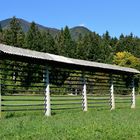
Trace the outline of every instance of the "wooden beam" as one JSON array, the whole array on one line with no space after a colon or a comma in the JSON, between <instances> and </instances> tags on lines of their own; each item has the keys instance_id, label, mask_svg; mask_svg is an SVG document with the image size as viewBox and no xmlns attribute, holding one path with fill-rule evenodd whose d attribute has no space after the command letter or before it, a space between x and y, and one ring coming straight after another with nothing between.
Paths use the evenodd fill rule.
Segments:
<instances>
[{"instance_id":1,"label":"wooden beam","mask_svg":"<svg viewBox=\"0 0 140 140\"><path fill-rule=\"evenodd\" d=\"M135 87L134 76L132 79L132 101L131 108L135 108Z\"/></svg>"},{"instance_id":2,"label":"wooden beam","mask_svg":"<svg viewBox=\"0 0 140 140\"><path fill-rule=\"evenodd\" d=\"M1 84L1 80L0 78L0 117L1 119L1 115L2 111L1 113L2 108L1 110L2 98L1 100L2 97L1 92L1 88L2 82Z\"/></svg>"},{"instance_id":3,"label":"wooden beam","mask_svg":"<svg viewBox=\"0 0 140 140\"><path fill-rule=\"evenodd\" d=\"M83 72L82 76L83 86L82 94L83 100L82 107L83 105L83 111L87 111L88 110L87 103L87 99L86 86L85 74Z\"/></svg>"},{"instance_id":4,"label":"wooden beam","mask_svg":"<svg viewBox=\"0 0 140 140\"><path fill-rule=\"evenodd\" d=\"M51 110L50 97L50 91L49 78L49 74L48 65L46 68L46 83L45 96L45 116L51 116Z\"/></svg>"},{"instance_id":5,"label":"wooden beam","mask_svg":"<svg viewBox=\"0 0 140 140\"><path fill-rule=\"evenodd\" d=\"M110 76L110 100L111 110L114 110L115 108L115 103L114 90L113 77L111 73Z\"/></svg>"}]
</instances>

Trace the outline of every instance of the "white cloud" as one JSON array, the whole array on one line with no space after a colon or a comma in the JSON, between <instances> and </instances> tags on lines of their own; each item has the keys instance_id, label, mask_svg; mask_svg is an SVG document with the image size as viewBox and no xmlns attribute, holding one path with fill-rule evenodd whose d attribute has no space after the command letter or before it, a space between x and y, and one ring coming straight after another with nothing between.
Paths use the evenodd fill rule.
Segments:
<instances>
[{"instance_id":1,"label":"white cloud","mask_svg":"<svg viewBox=\"0 0 140 140\"><path fill-rule=\"evenodd\" d=\"M79 26L86 26L84 25L86 24L83 23L79 24Z\"/></svg>"}]
</instances>

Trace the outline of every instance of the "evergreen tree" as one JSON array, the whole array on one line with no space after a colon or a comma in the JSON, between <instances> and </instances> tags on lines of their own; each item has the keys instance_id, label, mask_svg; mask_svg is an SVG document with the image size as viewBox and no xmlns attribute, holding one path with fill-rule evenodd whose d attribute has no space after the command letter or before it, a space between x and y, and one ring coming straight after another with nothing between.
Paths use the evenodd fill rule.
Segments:
<instances>
[{"instance_id":1,"label":"evergreen tree","mask_svg":"<svg viewBox=\"0 0 140 140\"><path fill-rule=\"evenodd\" d=\"M91 33L86 35L82 38L81 36L78 40L77 47L77 55L79 59L82 59L94 61L98 61L99 44L99 36L95 33Z\"/></svg>"},{"instance_id":2,"label":"evergreen tree","mask_svg":"<svg viewBox=\"0 0 140 140\"><path fill-rule=\"evenodd\" d=\"M79 59L83 59L81 58L80 49L81 47L83 42L82 41L83 38L81 34L80 33L76 42L76 58Z\"/></svg>"},{"instance_id":3,"label":"evergreen tree","mask_svg":"<svg viewBox=\"0 0 140 140\"><path fill-rule=\"evenodd\" d=\"M77 57L78 59L82 59L87 60L88 58L87 59L88 53L88 48L87 44L88 40L88 35L83 36L85 37L79 36L79 37L77 41Z\"/></svg>"},{"instance_id":4,"label":"evergreen tree","mask_svg":"<svg viewBox=\"0 0 140 140\"><path fill-rule=\"evenodd\" d=\"M2 32L2 27L0 23L0 32Z\"/></svg>"},{"instance_id":5,"label":"evergreen tree","mask_svg":"<svg viewBox=\"0 0 140 140\"><path fill-rule=\"evenodd\" d=\"M98 61L100 56L100 46L99 48L100 40L101 40L99 36L99 35L94 32L95 33L90 33L88 36L88 40L87 44L89 49L88 50L88 60L94 61Z\"/></svg>"},{"instance_id":6,"label":"evergreen tree","mask_svg":"<svg viewBox=\"0 0 140 140\"><path fill-rule=\"evenodd\" d=\"M75 47L76 43L72 40L69 29L67 26L64 28L64 31L62 28L56 39L56 42L55 42L58 49L58 54L61 55L69 57L75 57L76 45Z\"/></svg>"},{"instance_id":7,"label":"evergreen tree","mask_svg":"<svg viewBox=\"0 0 140 140\"><path fill-rule=\"evenodd\" d=\"M110 36L108 31L106 31L105 34L103 34L102 38L107 41L109 42L111 40L111 36Z\"/></svg>"},{"instance_id":8,"label":"evergreen tree","mask_svg":"<svg viewBox=\"0 0 140 140\"><path fill-rule=\"evenodd\" d=\"M124 35L122 33L119 38L120 39L124 39Z\"/></svg>"},{"instance_id":9,"label":"evergreen tree","mask_svg":"<svg viewBox=\"0 0 140 140\"><path fill-rule=\"evenodd\" d=\"M64 47L63 46L64 42L63 31L64 33L63 29L64 28L62 28L58 35L55 37L55 45L58 51L59 56L60 55L64 55L65 51L64 53Z\"/></svg>"},{"instance_id":10,"label":"evergreen tree","mask_svg":"<svg viewBox=\"0 0 140 140\"><path fill-rule=\"evenodd\" d=\"M4 41L6 44L18 47L23 47L24 42L24 38L25 36L20 24L20 22L17 18L16 20L16 16L15 18L14 16L10 22L9 28L5 30L4 31L3 36L4 34Z\"/></svg>"},{"instance_id":11,"label":"evergreen tree","mask_svg":"<svg viewBox=\"0 0 140 140\"><path fill-rule=\"evenodd\" d=\"M118 38L116 37L112 37L114 38L111 38L110 43L110 47L111 45L113 50L115 53L115 49L117 42L118 44Z\"/></svg>"},{"instance_id":12,"label":"evergreen tree","mask_svg":"<svg viewBox=\"0 0 140 140\"><path fill-rule=\"evenodd\" d=\"M113 50L111 44L111 38L108 31L104 34L103 33L102 39L100 43L100 49L101 53L100 51L100 56L99 59L100 57L100 62L107 63L112 63L113 57Z\"/></svg>"},{"instance_id":13,"label":"evergreen tree","mask_svg":"<svg viewBox=\"0 0 140 140\"><path fill-rule=\"evenodd\" d=\"M3 43L4 42L3 35L3 31L0 23L0 43Z\"/></svg>"},{"instance_id":14,"label":"evergreen tree","mask_svg":"<svg viewBox=\"0 0 140 140\"><path fill-rule=\"evenodd\" d=\"M140 38L139 40L136 36L135 38L132 33L130 35L126 36L121 35L115 47L115 52L118 53L116 52L121 52L126 51L132 53L134 56L139 57L140 57L140 52L139 54L140 50L140 46L139 48L140 44Z\"/></svg>"},{"instance_id":15,"label":"evergreen tree","mask_svg":"<svg viewBox=\"0 0 140 140\"><path fill-rule=\"evenodd\" d=\"M14 17L13 17L10 22L8 29L3 30L2 32L2 36L3 40L2 43L9 45L15 46L18 47L23 47L24 41L24 31L23 33L22 29L20 25L20 21ZM16 68L17 66L17 62L13 61L9 61L10 64L12 64L8 66L9 68L10 69L14 70L11 73L10 71L11 75L13 75L15 80L14 81L10 81L10 84L16 84L16 81L17 75L21 76L20 75L19 72L14 71L15 66ZM5 78L7 78L7 71L3 71L4 75L5 73ZM2 67L8 67L6 66L4 66ZM23 77L22 78L20 77L22 79Z\"/></svg>"},{"instance_id":16,"label":"evergreen tree","mask_svg":"<svg viewBox=\"0 0 140 140\"><path fill-rule=\"evenodd\" d=\"M28 31L26 34L25 41L23 42L25 42L24 46L25 48L37 51L43 51L43 46L42 37L41 33L35 23L36 22L32 22ZM26 66L24 71L26 71L26 73L23 73L26 75L22 83L24 86L25 84L25 87L29 86L33 84L31 79L34 79L32 78L36 76L34 75L38 75L38 72L41 68L42 67L36 64L25 64ZM31 71L32 68L35 71ZM37 81L39 80L38 78Z\"/></svg>"},{"instance_id":17,"label":"evergreen tree","mask_svg":"<svg viewBox=\"0 0 140 140\"><path fill-rule=\"evenodd\" d=\"M42 50L40 51L54 54L58 54L58 51L55 45L55 43L54 39L50 33L49 34L49 30L48 32L44 31L43 31L41 35L42 35Z\"/></svg>"},{"instance_id":18,"label":"evergreen tree","mask_svg":"<svg viewBox=\"0 0 140 140\"><path fill-rule=\"evenodd\" d=\"M43 50L42 46L42 42L41 33L35 23L36 22L32 22L28 31L25 38L25 46L24 44L25 48L27 48L33 50L39 51Z\"/></svg>"}]
</instances>

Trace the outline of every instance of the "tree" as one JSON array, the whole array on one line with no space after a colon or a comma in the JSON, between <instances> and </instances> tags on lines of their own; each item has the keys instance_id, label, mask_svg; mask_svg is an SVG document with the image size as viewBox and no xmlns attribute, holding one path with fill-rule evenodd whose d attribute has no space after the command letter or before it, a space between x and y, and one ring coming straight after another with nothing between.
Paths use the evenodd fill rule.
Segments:
<instances>
[{"instance_id":1,"label":"tree","mask_svg":"<svg viewBox=\"0 0 140 140\"><path fill-rule=\"evenodd\" d=\"M101 51L99 46L101 39L99 35L94 32L92 34L91 32L88 36L88 40L87 44L89 49L88 50L88 60L95 61L99 61L100 54L100 50Z\"/></svg>"},{"instance_id":2,"label":"tree","mask_svg":"<svg viewBox=\"0 0 140 140\"><path fill-rule=\"evenodd\" d=\"M4 38L4 42L8 45L16 46L19 47L23 47L25 34L24 33L21 27L20 22L17 18L16 20L16 16L15 18L14 16L10 22L9 28L5 30L4 30L3 34Z\"/></svg>"},{"instance_id":3,"label":"tree","mask_svg":"<svg viewBox=\"0 0 140 140\"><path fill-rule=\"evenodd\" d=\"M103 34L102 38L105 40L109 42L111 40L111 36L110 36L108 31L107 31Z\"/></svg>"},{"instance_id":4,"label":"tree","mask_svg":"<svg viewBox=\"0 0 140 140\"><path fill-rule=\"evenodd\" d=\"M0 23L0 43L3 43L4 42L3 35L3 31Z\"/></svg>"},{"instance_id":5,"label":"tree","mask_svg":"<svg viewBox=\"0 0 140 140\"><path fill-rule=\"evenodd\" d=\"M41 51L43 49L42 46L41 33L35 23L36 22L32 22L28 31L25 38L25 46L24 44L25 48L27 48L32 50Z\"/></svg>"},{"instance_id":6,"label":"tree","mask_svg":"<svg viewBox=\"0 0 140 140\"><path fill-rule=\"evenodd\" d=\"M102 40L100 42L100 55L99 59L100 57L100 62L107 63L112 63L113 55L113 49L111 45L111 38L108 31L104 34L103 33Z\"/></svg>"},{"instance_id":7,"label":"tree","mask_svg":"<svg viewBox=\"0 0 140 140\"><path fill-rule=\"evenodd\" d=\"M99 34L98 36L96 33L90 33L84 36L85 37L79 36L77 43L77 58L82 59L94 61L98 61L99 55L99 50L100 52L99 48L99 44L100 40Z\"/></svg>"},{"instance_id":8,"label":"tree","mask_svg":"<svg viewBox=\"0 0 140 140\"><path fill-rule=\"evenodd\" d=\"M135 56L128 52L124 52L126 51L122 52L119 52L114 55L113 62L114 64L127 67L135 68L139 68L140 66L140 62L139 58L135 57Z\"/></svg>"},{"instance_id":9,"label":"tree","mask_svg":"<svg viewBox=\"0 0 140 140\"><path fill-rule=\"evenodd\" d=\"M61 30L57 37L56 38L55 46L56 45L58 49L58 54L61 55L69 57L75 57L76 45L75 47L76 43L72 40L69 29L67 26L63 29L65 30L61 29Z\"/></svg>"},{"instance_id":10,"label":"tree","mask_svg":"<svg viewBox=\"0 0 140 140\"><path fill-rule=\"evenodd\" d=\"M0 23L0 32L2 32L2 27Z\"/></svg>"},{"instance_id":11,"label":"tree","mask_svg":"<svg viewBox=\"0 0 140 140\"><path fill-rule=\"evenodd\" d=\"M140 58L135 57L135 56L128 52L124 51L125 52L119 52L115 54L113 59L113 63L117 65L126 67L135 68L140 70ZM139 83L140 79L140 75L136 75L138 76L135 76L135 85L138 89L139 85L140 87ZM127 81L130 80L130 81L132 80L131 77L128 76L126 79L124 79L126 83L126 85L129 83L131 83ZM140 88L139 91L140 93Z\"/></svg>"},{"instance_id":12,"label":"tree","mask_svg":"<svg viewBox=\"0 0 140 140\"><path fill-rule=\"evenodd\" d=\"M140 39L138 37L134 37L132 33L129 35L125 36L121 35L118 42L116 44L115 49L116 47L115 52L118 53L116 52L121 52L125 51L129 52L135 56L138 57L140 57L140 52L139 54L140 50L140 46L139 48L140 44Z\"/></svg>"},{"instance_id":13,"label":"tree","mask_svg":"<svg viewBox=\"0 0 140 140\"><path fill-rule=\"evenodd\" d=\"M77 42L76 47L76 58L80 59L84 59L84 52L86 51L83 51L84 47L83 46L83 38L81 34L79 34L78 38L76 44Z\"/></svg>"},{"instance_id":14,"label":"tree","mask_svg":"<svg viewBox=\"0 0 140 140\"><path fill-rule=\"evenodd\" d=\"M55 45L55 43L54 39L50 33L49 34L49 30L48 32L44 31L43 31L41 35L42 37L42 50L40 51L54 54L58 54L58 51Z\"/></svg>"}]
</instances>

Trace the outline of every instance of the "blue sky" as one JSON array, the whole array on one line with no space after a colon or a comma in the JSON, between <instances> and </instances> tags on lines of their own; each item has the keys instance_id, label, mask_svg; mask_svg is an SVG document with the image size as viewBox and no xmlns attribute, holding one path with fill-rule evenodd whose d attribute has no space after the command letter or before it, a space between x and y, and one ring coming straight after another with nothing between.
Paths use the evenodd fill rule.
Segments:
<instances>
[{"instance_id":1,"label":"blue sky","mask_svg":"<svg viewBox=\"0 0 140 140\"><path fill-rule=\"evenodd\" d=\"M85 26L91 30L96 32L100 34L101 35L107 30L108 30L111 36L117 36L117 37L122 33L126 35L130 34L131 31L134 35L135 35L140 37L140 0L0 0L0 20L15 16L19 18L22 18L29 21L34 21L45 26L50 27L59 28L63 27L67 25L70 27L81 25L81 26Z\"/></svg>"}]
</instances>

